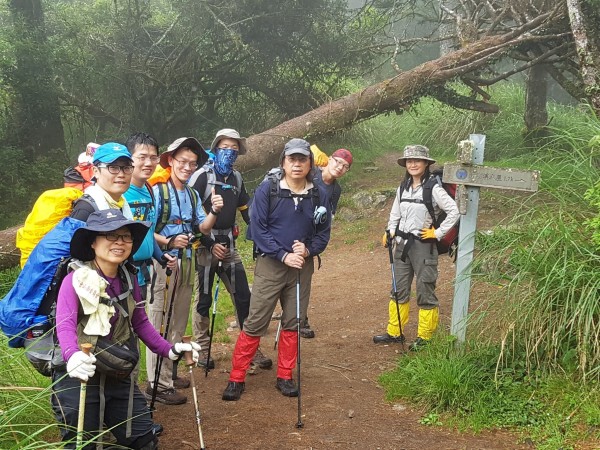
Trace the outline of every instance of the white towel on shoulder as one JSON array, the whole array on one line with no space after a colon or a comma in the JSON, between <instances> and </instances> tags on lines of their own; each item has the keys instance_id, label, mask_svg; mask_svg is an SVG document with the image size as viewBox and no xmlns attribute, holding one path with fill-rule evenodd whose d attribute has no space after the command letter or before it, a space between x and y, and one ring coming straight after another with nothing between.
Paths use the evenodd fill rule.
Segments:
<instances>
[{"instance_id":1,"label":"white towel on shoulder","mask_svg":"<svg viewBox=\"0 0 600 450\"><path fill-rule=\"evenodd\" d=\"M84 313L90 317L83 331L87 335L94 335L105 336L109 334L111 328L110 321L111 317L115 314L115 308L100 302L100 298L110 299L109 295L106 293L107 281L98 274L97 271L87 266L83 265L76 269L73 275L73 286L80 300Z\"/></svg>"}]
</instances>

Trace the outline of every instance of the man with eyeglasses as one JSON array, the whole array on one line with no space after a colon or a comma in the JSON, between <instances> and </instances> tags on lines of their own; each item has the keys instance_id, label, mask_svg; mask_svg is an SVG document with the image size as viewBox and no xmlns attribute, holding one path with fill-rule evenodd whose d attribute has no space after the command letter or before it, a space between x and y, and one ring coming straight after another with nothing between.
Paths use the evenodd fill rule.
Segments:
<instances>
[{"instance_id":1,"label":"man with eyeglasses","mask_svg":"<svg viewBox=\"0 0 600 450\"><path fill-rule=\"evenodd\" d=\"M315 165L320 166L316 169L314 179L315 184L323 187L330 199L330 209L333 219L336 213L338 204L342 191L341 187L337 180L347 173L350 169L353 161L352 153L348 150L343 148L338 149L329 157L315 145L311 145L311 151L315 160ZM308 321L308 317L306 317L301 326L300 335L304 338L315 338L315 333Z\"/></svg>"},{"instance_id":2,"label":"man with eyeglasses","mask_svg":"<svg viewBox=\"0 0 600 450\"><path fill-rule=\"evenodd\" d=\"M142 298L145 302L150 299L152 293L148 290L154 269L152 258L155 248L154 232L156 221L156 212L152 188L147 182L154 172L159 161L158 152L159 145L155 138L144 132L139 132L131 135L126 141L126 147L132 156L134 169L132 175L130 187L124 194L133 215L133 219L139 221L147 221L151 223L150 229L138 250L133 257L133 263L138 269L137 279L142 293Z\"/></svg>"},{"instance_id":3,"label":"man with eyeglasses","mask_svg":"<svg viewBox=\"0 0 600 450\"><path fill-rule=\"evenodd\" d=\"M124 145L114 142L109 142L98 147L94 154L92 162L93 166L94 184L86 188L82 197L75 202L70 217L86 222L92 212L111 208L121 210L124 216L129 219L133 218L132 212L127 201L123 195L129 188L134 168L131 155Z\"/></svg>"},{"instance_id":4,"label":"man with eyeglasses","mask_svg":"<svg viewBox=\"0 0 600 450\"><path fill-rule=\"evenodd\" d=\"M170 304L165 305L165 299L173 304L170 318L168 338L175 337L180 340L184 334L188 323L195 273L195 257L192 245L198 233L209 234L223 206L223 197L212 192L210 208L208 214L204 213L198 194L188 183L191 176L199 166L207 162L208 156L198 141L192 137L183 137L176 140L160 155L159 162L162 167L171 171L168 181L153 185L157 222L154 238L163 251L178 261L169 280L168 289L165 294L167 282L167 268L155 263L156 280L153 292L153 302L148 305L148 318L158 331L167 317L164 312L171 308ZM156 401L169 405L184 404L188 399L174 388L173 364L162 363L158 381L154 379L158 358L151 352L147 352L147 366L148 384L146 392L147 396L152 396L154 382L158 383Z\"/></svg>"}]
</instances>

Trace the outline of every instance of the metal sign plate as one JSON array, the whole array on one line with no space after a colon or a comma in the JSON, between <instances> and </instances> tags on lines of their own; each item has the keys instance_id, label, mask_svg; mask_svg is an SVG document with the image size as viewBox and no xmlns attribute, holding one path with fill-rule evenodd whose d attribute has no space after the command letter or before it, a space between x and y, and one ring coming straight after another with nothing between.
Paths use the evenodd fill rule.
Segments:
<instances>
[{"instance_id":1,"label":"metal sign plate","mask_svg":"<svg viewBox=\"0 0 600 450\"><path fill-rule=\"evenodd\" d=\"M444 166L443 181L450 183L495 188L511 189L516 190L529 191L533 192L538 190L538 186L540 174L539 171L529 171L506 168L500 168L452 163L446 163Z\"/></svg>"}]
</instances>

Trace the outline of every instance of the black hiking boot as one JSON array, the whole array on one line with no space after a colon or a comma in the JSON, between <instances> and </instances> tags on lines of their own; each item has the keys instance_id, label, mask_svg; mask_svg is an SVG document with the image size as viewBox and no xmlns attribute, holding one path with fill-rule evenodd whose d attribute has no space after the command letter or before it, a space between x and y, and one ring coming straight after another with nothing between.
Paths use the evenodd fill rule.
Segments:
<instances>
[{"instance_id":1,"label":"black hiking boot","mask_svg":"<svg viewBox=\"0 0 600 450\"><path fill-rule=\"evenodd\" d=\"M422 350L429 344L428 340L422 339L424 338L417 337L417 339L409 346L409 350L415 352L421 351Z\"/></svg>"},{"instance_id":2,"label":"black hiking boot","mask_svg":"<svg viewBox=\"0 0 600 450\"><path fill-rule=\"evenodd\" d=\"M315 334L314 330L312 330L308 321L307 317L300 329L300 336L307 339L315 338Z\"/></svg>"},{"instance_id":3,"label":"black hiking boot","mask_svg":"<svg viewBox=\"0 0 600 450\"><path fill-rule=\"evenodd\" d=\"M387 333L385 333L385 334L373 336L373 342L377 344L377 343L392 344L392 343L403 344L405 341L405 337L404 335L396 336L392 336Z\"/></svg>"},{"instance_id":4,"label":"black hiking boot","mask_svg":"<svg viewBox=\"0 0 600 450\"><path fill-rule=\"evenodd\" d=\"M284 396L291 397L298 397L298 389L293 379L287 379L277 378L276 387Z\"/></svg>"},{"instance_id":5,"label":"black hiking boot","mask_svg":"<svg viewBox=\"0 0 600 450\"><path fill-rule=\"evenodd\" d=\"M225 390L222 395L222 400L227 401L235 401L239 400L245 388L245 382L237 382L229 381L227 386Z\"/></svg>"}]
</instances>

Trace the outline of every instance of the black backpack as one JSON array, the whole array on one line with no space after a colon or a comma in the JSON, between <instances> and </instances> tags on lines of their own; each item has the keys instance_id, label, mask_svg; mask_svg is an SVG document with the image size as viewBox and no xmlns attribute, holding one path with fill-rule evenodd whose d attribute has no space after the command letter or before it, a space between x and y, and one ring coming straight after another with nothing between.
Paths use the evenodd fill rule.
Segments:
<instances>
[{"instance_id":1,"label":"black backpack","mask_svg":"<svg viewBox=\"0 0 600 450\"><path fill-rule=\"evenodd\" d=\"M318 187L315 184L312 189L306 194L293 194L289 191L286 190L285 192L280 189L280 182L283 172L280 166L269 170L266 175L265 175L261 184L267 182L270 184L269 191L269 214L271 214L274 210L281 198L290 198L294 197L303 198L311 198L313 206L320 205L320 196ZM250 226L247 226L246 239L249 240L253 240L251 235ZM258 255L258 254L255 244L254 246L253 252L254 260ZM253 196L248 206L251 208Z\"/></svg>"},{"instance_id":2,"label":"black backpack","mask_svg":"<svg viewBox=\"0 0 600 450\"><path fill-rule=\"evenodd\" d=\"M443 173L443 169L435 169L432 173L430 178L423 184L423 198L422 202L426 207L433 220L433 224L434 228L438 228L441 223L445 220L447 214L442 210L438 216L435 215L432 197L432 191L435 185L440 185L449 194L451 198L455 199L456 191L457 188L456 184L446 183L442 182ZM455 261L457 256L459 228L460 224L460 218L456 223L441 240L437 241L437 246L438 254L447 254ZM400 190L400 195L404 191L404 185ZM403 201L401 196L400 201ZM416 201L419 203L422 201Z\"/></svg>"}]
</instances>

